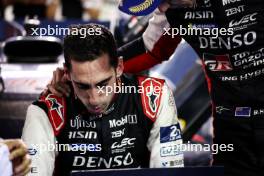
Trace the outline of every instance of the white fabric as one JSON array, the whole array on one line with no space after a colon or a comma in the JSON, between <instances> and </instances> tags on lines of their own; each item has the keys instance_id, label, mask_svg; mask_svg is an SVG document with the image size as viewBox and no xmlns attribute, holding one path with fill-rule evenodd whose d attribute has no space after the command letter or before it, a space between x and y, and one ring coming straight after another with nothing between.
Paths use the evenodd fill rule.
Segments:
<instances>
[{"instance_id":1,"label":"white fabric","mask_svg":"<svg viewBox=\"0 0 264 176\"><path fill-rule=\"evenodd\" d=\"M158 8L154 11L153 16L149 21L148 27L147 28L143 34L143 38L145 46L148 49L146 50L152 51L153 48L156 42L162 37L164 32L165 32L164 28L169 28L170 26L164 13L160 12Z\"/></svg>"},{"instance_id":2,"label":"white fabric","mask_svg":"<svg viewBox=\"0 0 264 176\"><path fill-rule=\"evenodd\" d=\"M12 163L9 159L9 154L10 156L9 150L7 146L3 144L0 144L0 176L11 176L13 174L12 169Z\"/></svg>"},{"instance_id":3,"label":"white fabric","mask_svg":"<svg viewBox=\"0 0 264 176\"><path fill-rule=\"evenodd\" d=\"M27 114L25 124L23 130L22 138L26 144L30 149L35 149L37 152L33 155L31 155L32 162L31 166L33 167L30 174L28 175L47 176L52 176L54 168L56 154L55 150L52 150L48 149L48 145L52 145L55 146L56 144L56 140L53 131L52 127L46 114L42 109L37 106L33 105L30 105L27 111Z\"/></svg>"},{"instance_id":4,"label":"white fabric","mask_svg":"<svg viewBox=\"0 0 264 176\"><path fill-rule=\"evenodd\" d=\"M166 84L163 87L162 91L162 95L160 107L158 111L157 118L151 130L147 145L148 149L151 151L150 166L151 168L170 167L182 167L184 166L183 159L183 154L182 154L171 156L162 157L161 150L164 146L164 148L175 149L171 146L176 146L176 145L180 146L182 143L182 139L164 143L161 143L160 138L160 128L162 127L166 127L168 128L173 125L177 125L179 122L177 116L177 112L175 103L172 92L171 91ZM182 164L178 164L169 166L171 162L177 163L181 163Z\"/></svg>"}]
</instances>

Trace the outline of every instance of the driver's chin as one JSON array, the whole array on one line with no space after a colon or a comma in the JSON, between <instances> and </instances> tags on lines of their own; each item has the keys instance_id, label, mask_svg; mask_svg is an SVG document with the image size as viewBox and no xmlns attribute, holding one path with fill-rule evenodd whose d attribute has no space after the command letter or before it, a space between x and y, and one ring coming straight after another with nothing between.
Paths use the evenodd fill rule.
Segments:
<instances>
[{"instance_id":1,"label":"driver's chin","mask_svg":"<svg viewBox=\"0 0 264 176\"><path fill-rule=\"evenodd\" d=\"M107 108L107 107L102 105L100 106L94 106L86 105L87 110L91 113L94 114L101 114L105 112Z\"/></svg>"}]
</instances>

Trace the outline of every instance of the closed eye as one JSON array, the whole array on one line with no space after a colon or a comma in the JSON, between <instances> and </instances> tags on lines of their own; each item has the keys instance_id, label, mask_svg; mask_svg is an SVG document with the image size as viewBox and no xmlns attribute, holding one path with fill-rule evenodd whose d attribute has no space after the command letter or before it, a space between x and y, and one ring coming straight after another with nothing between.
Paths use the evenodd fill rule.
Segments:
<instances>
[{"instance_id":1,"label":"closed eye","mask_svg":"<svg viewBox=\"0 0 264 176\"><path fill-rule=\"evenodd\" d=\"M76 85L79 89L86 90L91 88L91 86L90 85L82 84L77 83Z\"/></svg>"}]
</instances>

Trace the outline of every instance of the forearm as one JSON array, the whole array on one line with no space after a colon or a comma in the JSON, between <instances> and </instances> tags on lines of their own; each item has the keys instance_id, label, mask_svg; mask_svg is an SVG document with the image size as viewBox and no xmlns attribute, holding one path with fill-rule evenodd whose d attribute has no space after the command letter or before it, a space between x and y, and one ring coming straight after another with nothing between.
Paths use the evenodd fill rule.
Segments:
<instances>
[{"instance_id":1,"label":"forearm","mask_svg":"<svg viewBox=\"0 0 264 176\"><path fill-rule=\"evenodd\" d=\"M183 154L181 151L182 139L180 126L177 115L177 111L172 92L166 84L162 90L162 99L159 111L157 115L157 118L152 128L150 137L148 141L148 147L151 152L150 167L184 167L184 159Z\"/></svg>"},{"instance_id":2,"label":"forearm","mask_svg":"<svg viewBox=\"0 0 264 176\"><path fill-rule=\"evenodd\" d=\"M25 123L23 130L22 138L25 142L29 148L30 154L32 159L31 170L30 175L47 176L52 176L53 170L54 170L55 158L55 150L53 151L48 150L48 146L51 145L55 146L56 144L55 139L51 125L49 122L48 118L44 111L37 106L33 105L30 105L27 112L27 115Z\"/></svg>"},{"instance_id":3,"label":"forearm","mask_svg":"<svg viewBox=\"0 0 264 176\"><path fill-rule=\"evenodd\" d=\"M153 18L149 22L148 26L142 37L135 40L127 44L119 49L119 55L122 56L125 62L125 72L132 73L137 73L141 71L147 70L155 65L160 63L165 60L168 60L175 50L178 45L181 41L181 37L178 36L173 38L168 35L164 35L165 30L163 29L169 27L169 24L165 15L159 11L155 11Z\"/></svg>"}]
</instances>

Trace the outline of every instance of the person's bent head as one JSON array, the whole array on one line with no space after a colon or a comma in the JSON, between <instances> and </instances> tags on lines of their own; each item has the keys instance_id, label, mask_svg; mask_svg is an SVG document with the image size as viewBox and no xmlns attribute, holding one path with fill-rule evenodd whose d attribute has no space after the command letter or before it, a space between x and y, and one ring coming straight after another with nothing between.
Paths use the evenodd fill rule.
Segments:
<instances>
[{"instance_id":1,"label":"person's bent head","mask_svg":"<svg viewBox=\"0 0 264 176\"><path fill-rule=\"evenodd\" d=\"M117 47L113 36L110 31L101 25L93 24L88 24L86 25L81 25L71 26L69 35L64 38L64 46L65 68L68 78L72 83L75 95L79 98L89 111L96 114L102 113L106 111L112 100L114 95L113 91L106 94L105 91L106 88L116 86L119 79L123 72L123 64L122 59L119 59L117 55ZM82 31L86 31L86 36Z\"/></svg>"}]
</instances>

